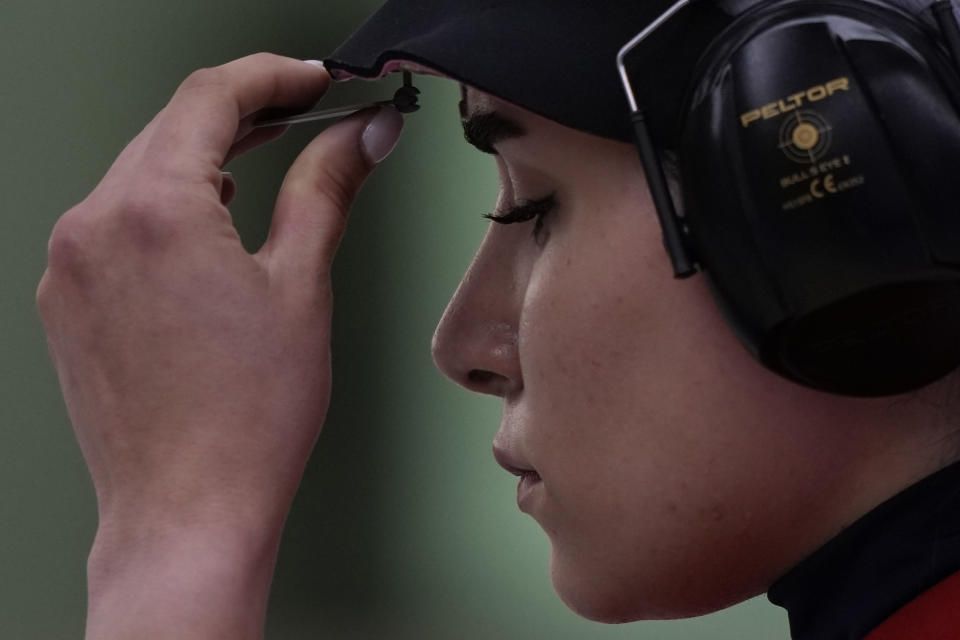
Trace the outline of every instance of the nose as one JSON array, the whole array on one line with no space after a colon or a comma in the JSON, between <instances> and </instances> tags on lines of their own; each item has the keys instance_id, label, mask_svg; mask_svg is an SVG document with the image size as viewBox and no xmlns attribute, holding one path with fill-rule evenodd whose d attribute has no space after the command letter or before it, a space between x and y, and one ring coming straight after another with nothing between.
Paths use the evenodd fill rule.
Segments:
<instances>
[{"instance_id":1,"label":"nose","mask_svg":"<svg viewBox=\"0 0 960 640\"><path fill-rule=\"evenodd\" d=\"M504 397L519 391L523 385L518 350L518 321L522 304L523 288L508 256L502 249L498 250L496 237L498 229L489 232L450 302L434 334L432 346L432 353L435 364L445 376L471 391Z\"/></svg>"}]
</instances>

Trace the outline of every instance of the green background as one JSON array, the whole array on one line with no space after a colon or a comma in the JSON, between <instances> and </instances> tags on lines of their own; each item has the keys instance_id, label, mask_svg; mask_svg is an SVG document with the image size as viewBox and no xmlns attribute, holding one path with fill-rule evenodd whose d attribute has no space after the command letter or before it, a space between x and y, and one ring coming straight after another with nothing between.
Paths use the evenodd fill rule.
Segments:
<instances>
[{"instance_id":1,"label":"green background","mask_svg":"<svg viewBox=\"0 0 960 640\"><path fill-rule=\"evenodd\" d=\"M723 612L693 620L606 626L581 620L564 607L552 591L547 573L548 545L538 525L515 509L515 481L493 463L489 445L499 420L498 402L460 390L434 370L428 353L431 332L485 228L480 214L492 208L497 187L494 164L463 144L456 110L457 88L446 80L422 79L423 110L410 118L398 150L376 173L360 197L336 267L335 390L330 416L289 520L276 573L267 626L267 638L548 638L779 639L788 637L784 613L760 598ZM44 268L46 240L57 217L91 190L116 156L191 70L263 50L301 58L322 58L380 3L371 1L306 2L293 0L219 2L118 0L4 0L0 9L0 104L2 220L2 350L0 367L0 638L76 639L83 634L85 557L96 526L94 496L63 406L34 306L34 290ZM263 241L273 200L288 165L321 126L303 125L231 165L241 190L232 210L249 249ZM329 104L392 94L394 80L387 85L336 86Z\"/></svg>"}]
</instances>

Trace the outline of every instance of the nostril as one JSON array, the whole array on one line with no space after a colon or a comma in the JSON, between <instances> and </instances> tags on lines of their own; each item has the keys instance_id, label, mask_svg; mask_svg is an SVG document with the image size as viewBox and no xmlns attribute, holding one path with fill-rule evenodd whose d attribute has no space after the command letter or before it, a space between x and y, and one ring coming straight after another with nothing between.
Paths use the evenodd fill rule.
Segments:
<instances>
[{"instance_id":1,"label":"nostril","mask_svg":"<svg viewBox=\"0 0 960 640\"><path fill-rule=\"evenodd\" d=\"M502 375L492 371L481 369L472 369L466 375L466 379L462 385L473 391L481 393L501 396L505 393L509 385L509 379Z\"/></svg>"},{"instance_id":2,"label":"nostril","mask_svg":"<svg viewBox=\"0 0 960 640\"><path fill-rule=\"evenodd\" d=\"M477 369L469 370L467 377L469 382L475 385L487 385L493 380L499 377L498 375L490 371Z\"/></svg>"}]
</instances>

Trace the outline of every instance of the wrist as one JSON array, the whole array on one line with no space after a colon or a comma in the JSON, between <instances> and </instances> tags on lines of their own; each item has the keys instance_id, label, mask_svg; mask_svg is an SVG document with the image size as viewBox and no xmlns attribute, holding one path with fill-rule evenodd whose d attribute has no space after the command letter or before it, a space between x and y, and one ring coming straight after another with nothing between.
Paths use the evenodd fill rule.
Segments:
<instances>
[{"instance_id":1,"label":"wrist","mask_svg":"<svg viewBox=\"0 0 960 640\"><path fill-rule=\"evenodd\" d=\"M241 527L218 524L177 528L159 522L156 526L120 526L116 523L102 522L88 560L88 605L87 640L137 637L191 639L224 638L238 639L261 638L269 589L281 532L276 528Z\"/></svg>"}]
</instances>

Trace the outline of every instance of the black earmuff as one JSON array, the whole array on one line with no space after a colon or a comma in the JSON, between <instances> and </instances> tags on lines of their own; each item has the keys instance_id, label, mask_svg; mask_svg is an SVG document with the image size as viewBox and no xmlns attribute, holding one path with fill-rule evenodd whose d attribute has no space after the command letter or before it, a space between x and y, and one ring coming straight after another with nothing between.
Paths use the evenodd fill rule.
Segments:
<instances>
[{"instance_id":1,"label":"black earmuff","mask_svg":"<svg viewBox=\"0 0 960 640\"><path fill-rule=\"evenodd\" d=\"M720 24L712 6L700 21L720 25L691 69L682 110L650 119L644 108L633 104L638 144L678 276L690 275L693 262L700 266L737 335L759 361L781 375L811 387L846 395L869 396L897 394L924 386L960 366L960 181L952 173L960 168L960 73L950 54L960 58L960 32L948 2L937 4L940 28L897 5L870 0L776 0L758 3ZM683 201L682 218L674 212L660 162L664 149L676 150ZM634 76L622 51L627 86L643 84L643 70ZM692 4L685 20L697 22L697 4Z\"/></svg>"}]
</instances>

